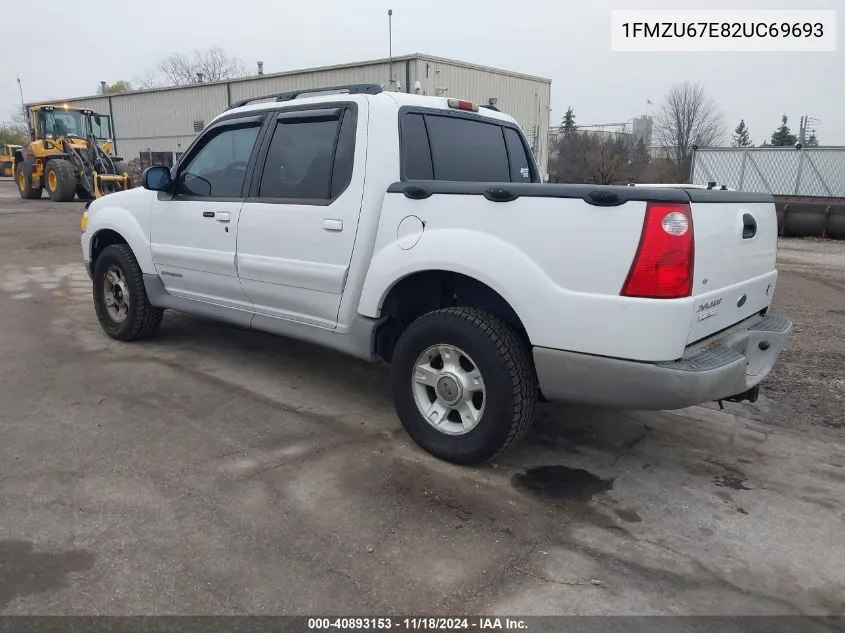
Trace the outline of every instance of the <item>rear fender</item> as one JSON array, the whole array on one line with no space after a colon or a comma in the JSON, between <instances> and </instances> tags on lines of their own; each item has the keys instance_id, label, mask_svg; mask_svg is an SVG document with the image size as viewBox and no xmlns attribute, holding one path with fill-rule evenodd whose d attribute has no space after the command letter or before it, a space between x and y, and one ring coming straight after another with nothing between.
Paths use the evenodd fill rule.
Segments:
<instances>
[{"instance_id":1,"label":"rear fender","mask_svg":"<svg viewBox=\"0 0 845 633\"><path fill-rule=\"evenodd\" d=\"M375 253L370 263L359 304L359 314L376 319L390 290L405 277L418 272L433 271L445 271L463 274L487 285L505 299L523 323L530 339L540 326L533 318L535 311L527 309L531 304L531 297L541 296L555 287L553 282L537 264L525 253L497 237L464 229L438 229L426 231L418 243L410 250L402 250L396 242L389 243Z\"/></svg>"},{"instance_id":2,"label":"rear fender","mask_svg":"<svg viewBox=\"0 0 845 633\"><path fill-rule=\"evenodd\" d=\"M441 270L463 274L487 285L505 299L520 319L532 345L597 355L644 361L664 361L679 358L685 348L692 308L692 298L659 301L574 291L558 286L529 254L501 238L470 229L426 229L412 249L402 250L394 239L378 249L373 256L364 284L358 310L365 317L378 318L388 293L401 279L416 272ZM573 258L570 265L587 266L589 261ZM672 327L680 322L684 327Z\"/></svg>"}]
</instances>

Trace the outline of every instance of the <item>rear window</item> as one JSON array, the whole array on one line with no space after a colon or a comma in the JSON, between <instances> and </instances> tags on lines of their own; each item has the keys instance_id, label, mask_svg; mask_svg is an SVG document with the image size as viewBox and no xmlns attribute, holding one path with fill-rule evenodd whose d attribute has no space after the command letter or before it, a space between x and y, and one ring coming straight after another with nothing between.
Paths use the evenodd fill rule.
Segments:
<instances>
[{"instance_id":1,"label":"rear window","mask_svg":"<svg viewBox=\"0 0 845 633\"><path fill-rule=\"evenodd\" d=\"M403 117L402 139L403 178L410 180L432 180L478 182L532 182L531 164L520 136L516 130L512 128L462 117L429 114L409 113Z\"/></svg>"}]
</instances>

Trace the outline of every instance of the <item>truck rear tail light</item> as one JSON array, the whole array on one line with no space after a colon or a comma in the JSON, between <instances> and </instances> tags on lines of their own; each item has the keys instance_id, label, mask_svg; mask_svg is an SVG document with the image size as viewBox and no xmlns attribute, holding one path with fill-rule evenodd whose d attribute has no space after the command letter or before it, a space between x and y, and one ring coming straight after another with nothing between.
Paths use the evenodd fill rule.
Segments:
<instances>
[{"instance_id":1,"label":"truck rear tail light","mask_svg":"<svg viewBox=\"0 0 845 633\"><path fill-rule=\"evenodd\" d=\"M473 102L455 99L448 99L447 102L448 107L467 111L478 112L478 105L474 104Z\"/></svg>"},{"instance_id":2,"label":"truck rear tail light","mask_svg":"<svg viewBox=\"0 0 845 633\"><path fill-rule=\"evenodd\" d=\"M688 204L649 202L646 208L646 213L639 245L627 278L621 292L621 296L648 298L672 299L690 296L692 287L694 256L694 238L691 212Z\"/></svg>"}]
</instances>

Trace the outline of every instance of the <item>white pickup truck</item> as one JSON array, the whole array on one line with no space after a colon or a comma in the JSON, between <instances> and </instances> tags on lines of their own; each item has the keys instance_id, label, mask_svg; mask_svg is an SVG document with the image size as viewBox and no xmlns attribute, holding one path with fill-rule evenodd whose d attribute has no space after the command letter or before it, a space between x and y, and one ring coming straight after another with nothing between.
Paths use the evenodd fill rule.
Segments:
<instances>
[{"instance_id":1,"label":"white pickup truck","mask_svg":"<svg viewBox=\"0 0 845 633\"><path fill-rule=\"evenodd\" d=\"M792 322L769 312L776 281L777 217L771 196L694 188L542 184L523 134L510 116L465 101L386 92L372 84L282 94L236 104L207 125L174 168L152 167L144 173L144 186L92 201L82 218L82 255L92 279L96 314L107 335L126 342L151 336L167 308L316 343L367 360L389 362L397 416L413 439L432 454L457 463L480 463L516 443L531 424L537 398L641 409L677 409L713 400L756 400L758 385L770 371L791 332Z\"/></svg>"}]
</instances>

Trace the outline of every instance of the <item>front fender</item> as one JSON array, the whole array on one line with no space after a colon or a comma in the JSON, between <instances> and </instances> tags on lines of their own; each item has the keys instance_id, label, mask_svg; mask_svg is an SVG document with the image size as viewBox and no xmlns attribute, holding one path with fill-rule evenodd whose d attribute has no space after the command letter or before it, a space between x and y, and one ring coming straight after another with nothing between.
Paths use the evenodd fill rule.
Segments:
<instances>
[{"instance_id":1,"label":"front fender","mask_svg":"<svg viewBox=\"0 0 845 633\"><path fill-rule=\"evenodd\" d=\"M376 251L370 263L359 304L359 314L376 319L388 294L401 279L417 272L437 270L463 274L485 284L502 296L516 312L530 336L541 325L533 322L535 310L528 309L556 286L540 267L526 254L513 245L493 235L465 229L427 229L413 248L403 251L395 240Z\"/></svg>"},{"instance_id":2,"label":"front fender","mask_svg":"<svg viewBox=\"0 0 845 633\"><path fill-rule=\"evenodd\" d=\"M148 232L135 215L124 207L108 204L105 200L115 193L102 199L103 205L92 212L89 207L88 223L83 244L87 243L87 250L84 254L85 261L91 261L91 244L96 233L106 230L111 230L121 235L133 252L143 273L148 274L155 274L155 268L152 258ZM143 217L149 219L149 207Z\"/></svg>"}]
</instances>

